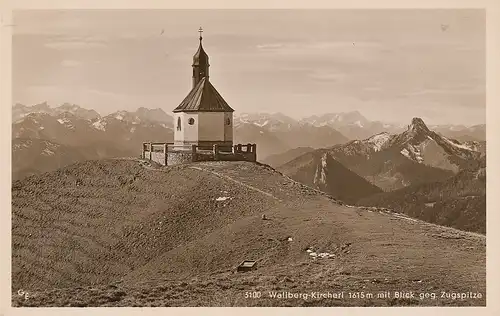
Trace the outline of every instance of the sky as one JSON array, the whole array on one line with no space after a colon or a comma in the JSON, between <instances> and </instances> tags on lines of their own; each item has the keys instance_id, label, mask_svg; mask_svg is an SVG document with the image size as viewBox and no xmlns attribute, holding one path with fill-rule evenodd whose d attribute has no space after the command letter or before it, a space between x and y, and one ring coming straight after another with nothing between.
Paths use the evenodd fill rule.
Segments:
<instances>
[{"instance_id":1,"label":"sky","mask_svg":"<svg viewBox=\"0 0 500 316\"><path fill-rule=\"evenodd\" d=\"M133 111L139 107L161 108L169 114L191 90L192 58L198 47L198 27L203 26L203 45L210 58L210 81L236 112L280 112L295 118L326 113L358 110L368 119L407 124L414 117L421 117L428 124L484 124L486 119L485 75L485 15L483 10L382 10L121 10L15 11L13 15L13 102L31 105L47 101L52 107L67 102L94 109L103 115L119 110Z\"/></svg>"}]
</instances>

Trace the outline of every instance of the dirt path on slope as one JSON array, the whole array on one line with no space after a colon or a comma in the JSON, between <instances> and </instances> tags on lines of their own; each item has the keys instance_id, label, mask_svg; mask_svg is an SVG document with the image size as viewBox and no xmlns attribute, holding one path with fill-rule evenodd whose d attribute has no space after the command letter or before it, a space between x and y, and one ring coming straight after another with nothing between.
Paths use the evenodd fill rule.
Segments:
<instances>
[{"instance_id":1,"label":"dirt path on slope","mask_svg":"<svg viewBox=\"0 0 500 316\"><path fill-rule=\"evenodd\" d=\"M211 170L204 169L200 167L197 167L193 166L188 168L208 172L217 176L218 177L228 180L232 182L250 189L263 194L267 196L282 202L282 200L276 197L270 193L263 191L257 188L234 179L226 175L221 174Z\"/></svg>"}]
</instances>

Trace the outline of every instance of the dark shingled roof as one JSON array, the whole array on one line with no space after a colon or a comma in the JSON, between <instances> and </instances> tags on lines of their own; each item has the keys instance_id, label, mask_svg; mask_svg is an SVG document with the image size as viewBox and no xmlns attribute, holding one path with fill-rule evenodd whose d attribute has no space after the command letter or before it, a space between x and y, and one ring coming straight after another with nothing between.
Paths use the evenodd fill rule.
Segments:
<instances>
[{"instance_id":1,"label":"dark shingled roof","mask_svg":"<svg viewBox=\"0 0 500 316\"><path fill-rule=\"evenodd\" d=\"M208 65L209 61L208 63L209 58L207 54L204 50L202 46L201 40L200 38L200 43L199 47L197 51L193 57L193 66L197 65L201 65L205 64Z\"/></svg>"},{"instance_id":2,"label":"dark shingled roof","mask_svg":"<svg viewBox=\"0 0 500 316\"><path fill-rule=\"evenodd\" d=\"M235 112L226 102L211 83L206 78L202 78L198 83L189 93L179 106L172 111L174 112Z\"/></svg>"}]
</instances>

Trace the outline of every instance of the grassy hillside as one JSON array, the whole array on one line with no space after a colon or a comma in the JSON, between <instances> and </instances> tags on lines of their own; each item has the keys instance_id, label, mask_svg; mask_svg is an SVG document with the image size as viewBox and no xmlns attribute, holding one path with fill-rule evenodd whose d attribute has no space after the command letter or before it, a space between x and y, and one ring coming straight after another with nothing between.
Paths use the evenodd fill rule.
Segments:
<instances>
[{"instance_id":1,"label":"grassy hillside","mask_svg":"<svg viewBox=\"0 0 500 316\"><path fill-rule=\"evenodd\" d=\"M132 160L105 160L80 163L40 176L32 176L12 184L12 277L13 305L18 306L238 306L433 305L485 305L485 237L413 220L388 212L344 206L325 194L298 183L263 165L240 162L209 162L162 168L156 168L146 163ZM274 299L269 297L269 291L319 292L355 292L374 293L402 290L421 292L482 292L483 299L399 299L392 297L328 299ZM257 270L238 274L234 270L241 260L257 260ZM261 291L261 299L244 298L247 291ZM17 295L19 289L29 293L29 300ZM322 259L320 253L329 253Z\"/></svg>"}]
</instances>

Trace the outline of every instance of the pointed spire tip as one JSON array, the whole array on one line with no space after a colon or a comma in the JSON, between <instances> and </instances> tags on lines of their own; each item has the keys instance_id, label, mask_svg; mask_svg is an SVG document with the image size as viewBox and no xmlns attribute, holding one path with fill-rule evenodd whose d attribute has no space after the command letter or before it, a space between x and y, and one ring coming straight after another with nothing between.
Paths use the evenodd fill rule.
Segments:
<instances>
[{"instance_id":1,"label":"pointed spire tip","mask_svg":"<svg viewBox=\"0 0 500 316\"><path fill-rule=\"evenodd\" d=\"M199 37L200 43L202 40L202 34L203 30L201 26L200 27L198 31L200 35Z\"/></svg>"}]
</instances>

